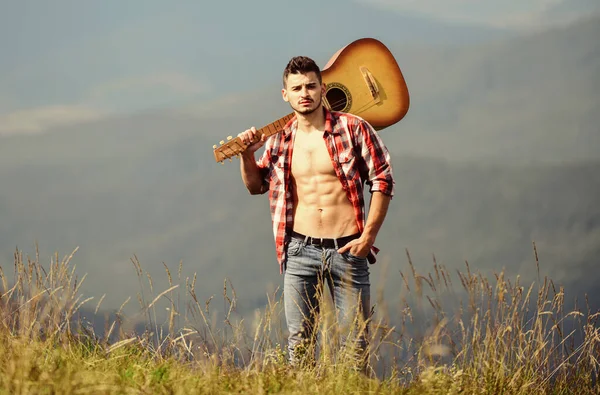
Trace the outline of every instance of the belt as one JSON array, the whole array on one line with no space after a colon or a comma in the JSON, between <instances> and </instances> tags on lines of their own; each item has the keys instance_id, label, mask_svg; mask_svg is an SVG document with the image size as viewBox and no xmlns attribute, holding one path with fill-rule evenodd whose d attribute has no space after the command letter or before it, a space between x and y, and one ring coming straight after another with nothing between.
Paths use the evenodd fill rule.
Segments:
<instances>
[{"instance_id":1,"label":"belt","mask_svg":"<svg viewBox=\"0 0 600 395\"><path fill-rule=\"evenodd\" d=\"M351 235L338 238L317 238L309 236L304 235L294 231L290 232L292 237L304 241L308 244L318 246L331 249L336 248L341 248L349 242L360 237L360 233L358 233Z\"/></svg>"}]
</instances>

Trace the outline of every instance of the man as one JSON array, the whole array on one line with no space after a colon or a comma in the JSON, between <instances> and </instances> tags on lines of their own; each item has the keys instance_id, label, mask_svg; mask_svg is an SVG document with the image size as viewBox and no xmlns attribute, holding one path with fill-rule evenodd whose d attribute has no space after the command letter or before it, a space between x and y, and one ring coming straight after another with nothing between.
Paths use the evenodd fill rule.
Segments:
<instances>
[{"instance_id":1,"label":"man","mask_svg":"<svg viewBox=\"0 0 600 395\"><path fill-rule=\"evenodd\" d=\"M358 329L357 347L363 353L367 346L367 331L370 308L370 287L368 262L374 263L378 250L374 245L377 234L384 220L393 193L394 183L388 150L370 124L357 116L326 110L322 100L326 92L318 66L308 57L293 57L284 70L282 97L294 109L295 116L288 122L283 131L266 139L264 135L259 138L254 127L238 134L245 144L251 144L242 155L241 164L242 179L251 194L262 194L268 191L278 260L284 276L284 308L289 335L288 342L289 358L292 363L299 363L300 351L313 338L315 317L319 310L318 291L326 280L335 304L339 322L342 328L353 326ZM365 222L364 183L369 184L372 195L368 217ZM265 144L265 150L262 156L256 161L255 152Z\"/></svg>"}]
</instances>

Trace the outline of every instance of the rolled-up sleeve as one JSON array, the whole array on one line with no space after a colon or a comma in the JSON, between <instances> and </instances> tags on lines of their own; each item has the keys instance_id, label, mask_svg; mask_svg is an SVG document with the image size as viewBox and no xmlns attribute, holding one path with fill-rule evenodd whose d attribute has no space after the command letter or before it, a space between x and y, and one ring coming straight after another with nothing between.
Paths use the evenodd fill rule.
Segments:
<instances>
[{"instance_id":1,"label":"rolled-up sleeve","mask_svg":"<svg viewBox=\"0 0 600 395\"><path fill-rule=\"evenodd\" d=\"M394 195L395 185L391 160L389 152L383 141L371 125L365 122L360 122L358 128L358 141L365 167L366 183L370 188L371 193L377 191L382 193L391 197Z\"/></svg>"}]
</instances>

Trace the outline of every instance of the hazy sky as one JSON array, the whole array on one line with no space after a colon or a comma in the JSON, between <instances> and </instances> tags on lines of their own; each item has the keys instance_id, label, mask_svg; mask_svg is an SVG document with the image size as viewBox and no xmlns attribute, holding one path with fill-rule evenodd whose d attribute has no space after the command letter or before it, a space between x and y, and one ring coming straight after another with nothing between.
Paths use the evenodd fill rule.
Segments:
<instances>
[{"instance_id":1,"label":"hazy sky","mask_svg":"<svg viewBox=\"0 0 600 395\"><path fill-rule=\"evenodd\" d=\"M528 30L572 20L574 18L586 13L590 10L596 9L593 4L596 0L583 1L579 0L358 0L363 3L413 15L420 15L457 23L472 23L504 28Z\"/></svg>"},{"instance_id":2,"label":"hazy sky","mask_svg":"<svg viewBox=\"0 0 600 395\"><path fill-rule=\"evenodd\" d=\"M361 36L379 37L383 42L403 40L407 43L438 43L484 32L501 34L534 29L570 20L600 8L600 0L344 0L288 2L274 0L238 1L145 1L15 0L0 0L0 134L41 131L50 126L97 118L108 114L182 105L190 102L253 89L278 80L280 71L291 56L303 53L322 63L341 46Z\"/></svg>"}]
</instances>

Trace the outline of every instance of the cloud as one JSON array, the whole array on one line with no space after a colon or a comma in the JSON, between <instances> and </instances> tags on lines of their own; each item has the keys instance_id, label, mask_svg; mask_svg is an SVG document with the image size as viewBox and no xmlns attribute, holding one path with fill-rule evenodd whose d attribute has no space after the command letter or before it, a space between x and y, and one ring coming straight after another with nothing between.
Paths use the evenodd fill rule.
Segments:
<instances>
[{"instance_id":1,"label":"cloud","mask_svg":"<svg viewBox=\"0 0 600 395\"><path fill-rule=\"evenodd\" d=\"M524 29L528 30L547 26L558 22L557 18L548 18L548 11L558 9L569 9L568 4L579 0L441 0L355 0L359 3L412 15L429 17L453 23L463 23L484 25L497 28ZM584 16L587 12L582 10L577 13L570 12L568 16L570 21L577 17Z\"/></svg>"},{"instance_id":2,"label":"cloud","mask_svg":"<svg viewBox=\"0 0 600 395\"><path fill-rule=\"evenodd\" d=\"M79 123L92 121L121 112L127 112L154 107L166 107L170 105L176 105L190 100L196 96L209 92L209 86L201 81L180 73L156 73L127 78L117 79L92 87L78 105L63 104L59 105L49 105L27 109L14 110L0 114L0 136L23 133L31 134L44 132L52 128ZM0 97L0 104L4 102L11 103L7 98Z\"/></svg>"},{"instance_id":3,"label":"cloud","mask_svg":"<svg viewBox=\"0 0 600 395\"><path fill-rule=\"evenodd\" d=\"M0 115L0 135L6 135L24 133L30 134L43 132L54 127L93 121L104 117L106 113L93 108L83 106L71 105L55 105L17 111L6 114Z\"/></svg>"}]
</instances>

